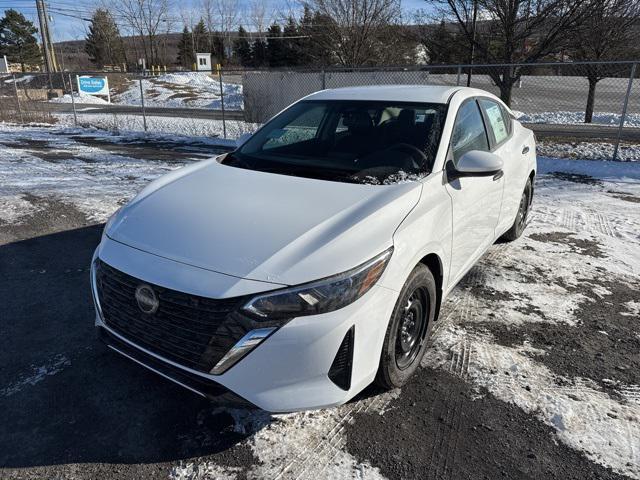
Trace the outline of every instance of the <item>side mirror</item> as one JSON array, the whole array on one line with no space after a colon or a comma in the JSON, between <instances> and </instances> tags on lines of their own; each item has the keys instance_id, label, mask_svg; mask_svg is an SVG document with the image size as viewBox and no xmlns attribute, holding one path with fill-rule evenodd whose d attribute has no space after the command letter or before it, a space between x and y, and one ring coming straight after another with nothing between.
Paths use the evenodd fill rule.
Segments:
<instances>
[{"instance_id":1,"label":"side mirror","mask_svg":"<svg viewBox=\"0 0 640 480\"><path fill-rule=\"evenodd\" d=\"M236 147L238 148L242 146L252 135L251 133L243 133L237 138L236 143Z\"/></svg>"},{"instance_id":2,"label":"side mirror","mask_svg":"<svg viewBox=\"0 0 640 480\"><path fill-rule=\"evenodd\" d=\"M490 152L476 150L472 150L465 153L459 158L457 166L454 167L452 161L447 169L448 175L451 180L462 177L477 176L490 176L499 173L503 167L503 160L498 156Z\"/></svg>"}]
</instances>

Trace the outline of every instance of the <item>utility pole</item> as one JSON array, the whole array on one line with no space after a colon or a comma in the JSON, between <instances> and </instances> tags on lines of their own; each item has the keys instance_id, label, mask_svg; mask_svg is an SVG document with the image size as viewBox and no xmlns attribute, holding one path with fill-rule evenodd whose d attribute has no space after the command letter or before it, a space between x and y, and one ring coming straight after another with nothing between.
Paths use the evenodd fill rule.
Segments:
<instances>
[{"instance_id":1,"label":"utility pole","mask_svg":"<svg viewBox=\"0 0 640 480\"><path fill-rule=\"evenodd\" d=\"M45 62L45 69L48 75L49 88L52 89L53 88L51 75L52 71L52 65L50 57L50 50L48 44L49 42L48 31L45 27L45 19L44 4L43 0L36 0L36 5L40 29L40 33L42 41L42 48L44 56Z\"/></svg>"},{"instance_id":2,"label":"utility pole","mask_svg":"<svg viewBox=\"0 0 640 480\"><path fill-rule=\"evenodd\" d=\"M45 28L46 32L47 42L49 49L49 56L51 63L52 68L52 72L58 71L58 67L52 38L49 27L49 16L47 12L47 7L44 1L45 0L41 0Z\"/></svg>"},{"instance_id":3,"label":"utility pole","mask_svg":"<svg viewBox=\"0 0 640 480\"><path fill-rule=\"evenodd\" d=\"M472 30L472 39L470 53L470 65L474 64L475 48L476 38L477 16L477 0L474 0L473 5ZM467 87L471 86L472 67L470 66L468 70L467 79Z\"/></svg>"}]
</instances>

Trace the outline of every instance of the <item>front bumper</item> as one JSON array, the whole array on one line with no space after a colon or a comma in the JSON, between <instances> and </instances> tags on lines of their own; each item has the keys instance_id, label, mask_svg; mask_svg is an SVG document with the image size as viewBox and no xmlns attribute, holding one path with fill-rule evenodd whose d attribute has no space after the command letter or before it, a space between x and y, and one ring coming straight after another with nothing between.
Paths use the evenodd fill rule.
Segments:
<instances>
[{"instance_id":1,"label":"front bumper","mask_svg":"<svg viewBox=\"0 0 640 480\"><path fill-rule=\"evenodd\" d=\"M109 328L100 315L100 307L96 299L96 325L111 343L106 342L111 348L167 378L220 403L245 403L272 412L286 412L338 405L347 401L371 383L377 371L382 345L397 293L381 286L374 286L369 292L355 302L340 310L320 315L295 318L279 329L235 365L221 375L213 375L193 370L143 348ZM203 276L202 269L167 260L123 245L104 238L95 254L113 267L126 269L128 274L150 282L157 282L159 276L151 270L162 271L166 288L199 295L206 293L211 298L220 298L220 292L212 289L205 293L206 285L215 286L228 279L220 279L215 272L206 272L207 282L200 282L196 291L192 288L194 275ZM329 371L347 332L354 328L350 386L345 390L336 385L329 377ZM257 288L266 289L264 285L255 285L236 278L234 285L227 286L229 290L258 294Z\"/></svg>"}]
</instances>

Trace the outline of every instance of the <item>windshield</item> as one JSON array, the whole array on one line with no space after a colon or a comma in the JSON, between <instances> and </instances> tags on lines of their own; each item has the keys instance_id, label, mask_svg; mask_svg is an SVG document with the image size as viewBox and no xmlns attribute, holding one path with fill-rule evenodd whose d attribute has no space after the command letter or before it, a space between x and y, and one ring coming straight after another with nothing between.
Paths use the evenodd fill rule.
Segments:
<instances>
[{"instance_id":1,"label":"windshield","mask_svg":"<svg viewBox=\"0 0 640 480\"><path fill-rule=\"evenodd\" d=\"M303 101L292 106L273 119L248 140L243 146L225 158L224 164L242 168L298 176L338 181L379 184L393 183L401 180L418 178L430 172L440 139L446 108L445 104L438 104L368 101Z\"/></svg>"}]
</instances>

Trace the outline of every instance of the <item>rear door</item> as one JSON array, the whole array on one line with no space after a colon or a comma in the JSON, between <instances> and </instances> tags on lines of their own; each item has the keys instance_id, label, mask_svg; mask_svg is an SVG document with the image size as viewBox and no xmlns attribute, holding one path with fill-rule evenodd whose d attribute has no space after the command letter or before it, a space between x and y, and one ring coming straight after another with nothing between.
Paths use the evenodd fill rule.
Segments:
<instances>
[{"instance_id":1,"label":"rear door","mask_svg":"<svg viewBox=\"0 0 640 480\"><path fill-rule=\"evenodd\" d=\"M520 152L513 151L515 147L512 136L513 127L511 118L505 108L498 102L493 99L482 97L477 100L484 116L492 152L500 156L503 161L504 187L496 236L500 234L513 223L519 204L523 186L518 180L523 174L521 170L524 162L520 161Z\"/></svg>"},{"instance_id":2,"label":"rear door","mask_svg":"<svg viewBox=\"0 0 640 480\"><path fill-rule=\"evenodd\" d=\"M460 278L495 239L495 230L499 219L504 181L500 175L490 176L471 176L458 178L447 183L446 188L452 199L453 221L452 254L449 279L455 284ZM457 113L450 141L448 160L455 166L462 155L471 150L490 151L493 138L489 136L485 123L485 118L475 98L468 100L461 105Z\"/></svg>"}]
</instances>

